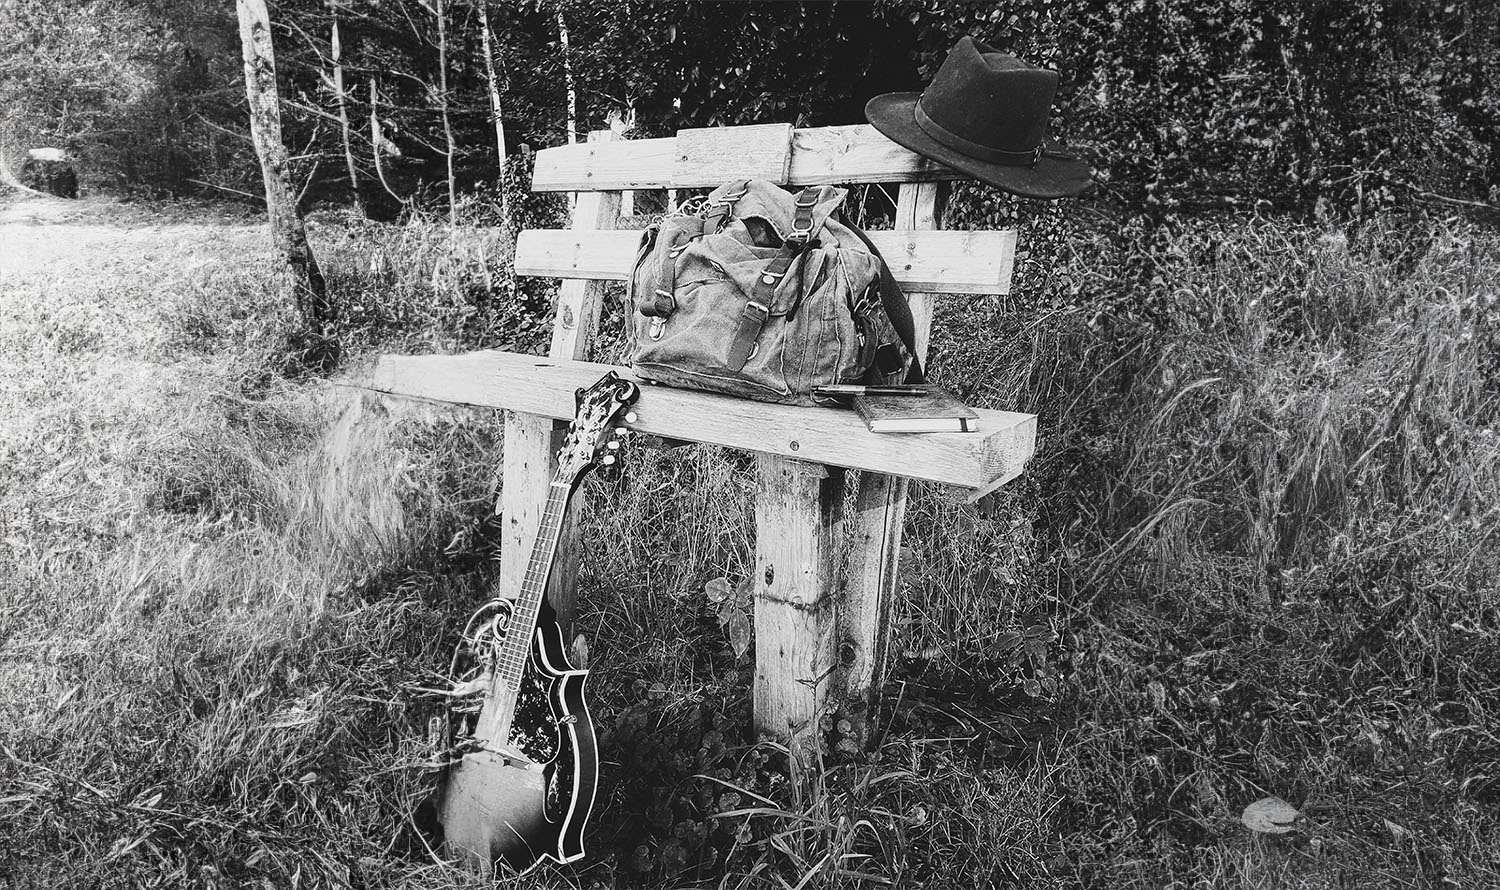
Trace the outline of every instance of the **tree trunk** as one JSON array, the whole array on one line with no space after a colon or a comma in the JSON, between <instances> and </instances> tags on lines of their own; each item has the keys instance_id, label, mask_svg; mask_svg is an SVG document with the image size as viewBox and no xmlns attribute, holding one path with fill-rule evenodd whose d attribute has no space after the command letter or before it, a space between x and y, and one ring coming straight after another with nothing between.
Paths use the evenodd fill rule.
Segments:
<instances>
[{"instance_id":1,"label":"tree trunk","mask_svg":"<svg viewBox=\"0 0 1500 890\"><path fill-rule=\"evenodd\" d=\"M341 57L341 42L339 24L336 16L332 22L331 39L331 57L333 73L333 84L337 100L337 105L346 165L355 204L362 216L367 213L357 174L352 145L351 132Z\"/></svg>"},{"instance_id":2,"label":"tree trunk","mask_svg":"<svg viewBox=\"0 0 1500 890\"><path fill-rule=\"evenodd\" d=\"M281 131L279 103L269 17L265 0L236 0L252 138L263 173L267 209L275 248L288 267L295 302L305 322L318 334L324 334L325 323L333 319L332 306L327 297L325 282L307 240L305 225L298 211L289 183L289 162Z\"/></svg>"},{"instance_id":3,"label":"tree trunk","mask_svg":"<svg viewBox=\"0 0 1500 890\"><path fill-rule=\"evenodd\" d=\"M497 78L493 52L493 38L488 16L489 2L485 1L480 12L482 45L491 109L495 132L502 218L506 225L513 228L509 205L506 144L499 83Z\"/></svg>"},{"instance_id":4,"label":"tree trunk","mask_svg":"<svg viewBox=\"0 0 1500 890\"><path fill-rule=\"evenodd\" d=\"M556 17L559 34L567 97L567 139L569 144L577 143L577 118L576 93L570 55L569 37L565 21L562 0L557 0Z\"/></svg>"},{"instance_id":5,"label":"tree trunk","mask_svg":"<svg viewBox=\"0 0 1500 890\"><path fill-rule=\"evenodd\" d=\"M435 5L439 42L439 99L446 144L447 181L450 217L450 226L456 225L456 186L454 172L454 159L456 148L450 120L447 68L447 46L445 0L435 0Z\"/></svg>"}]
</instances>

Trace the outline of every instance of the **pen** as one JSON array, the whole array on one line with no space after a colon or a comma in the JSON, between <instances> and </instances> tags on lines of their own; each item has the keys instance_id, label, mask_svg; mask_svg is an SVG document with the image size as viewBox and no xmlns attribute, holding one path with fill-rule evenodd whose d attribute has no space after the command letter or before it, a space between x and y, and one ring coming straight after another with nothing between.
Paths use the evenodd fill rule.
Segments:
<instances>
[{"instance_id":1,"label":"pen","mask_svg":"<svg viewBox=\"0 0 1500 890\"><path fill-rule=\"evenodd\" d=\"M890 385L884 386L877 385L873 386L842 384L822 385L813 387L813 394L828 396L861 395L922 396L928 393L927 387L921 386Z\"/></svg>"}]
</instances>

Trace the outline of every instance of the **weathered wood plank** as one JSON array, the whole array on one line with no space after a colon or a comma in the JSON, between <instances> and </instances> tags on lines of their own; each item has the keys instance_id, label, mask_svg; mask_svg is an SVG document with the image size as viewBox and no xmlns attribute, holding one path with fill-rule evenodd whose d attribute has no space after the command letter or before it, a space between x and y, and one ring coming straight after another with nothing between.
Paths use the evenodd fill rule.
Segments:
<instances>
[{"instance_id":1,"label":"weathered wood plank","mask_svg":"<svg viewBox=\"0 0 1500 890\"><path fill-rule=\"evenodd\" d=\"M1035 450L1035 415L979 409L978 433L871 434L852 411L782 406L669 387L643 386L634 428L656 436L709 443L835 465L902 475L972 488L1017 475ZM454 356L383 356L361 385L390 394L504 409L556 418L573 417L575 388L590 385L610 369L631 378L628 368L498 352L480 352Z\"/></svg>"},{"instance_id":2,"label":"weathered wood plank","mask_svg":"<svg viewBox=\"0 0 1500 890\"><path fill-rule=\"evenodd\" d=\"M600 280L564 280L560 286L548 356L576 360L584 360L597 332L605 286ZM576 577L580 562L577 518L586 508L586 493L581 489L563 525L553 571L549 579L548 598L565 633L569 633L576 613ZM573 214L572 231L578 233L614 229L619 221L623 197L619 191L579 193ZM514 426L518 430L550 421L508 413L506 417L507 437ZM556 434L540 446L546 449L548 482L555 470ZM615 134L607 130L589 133L589 145L606 144L615 139ZM538 447L531 433L525 438L528 450ZM521 552L520 562L523 567L529 553ZM554 426L559 431L564 424L559 423Z\"/></svg>"},{"instance_id":3,"label":"weathered wood plank","mask_svg":"<svg viewBox=\"0 0 1500 890\"><path fill-rule=\"evenodd\" d=\"M1008 294L1017 235L1013 230L992 231L936 231L914 232L872 231L867 233L886 261L899 285L910 292ZM559 230L523 230L516 246L516 274L570 279L625 280L634 266L640 234L632 231L582 232Z\"/></svg>"},{"instance_id":4,"label":"weathered wood plank","mask_svg":"<svg viewBox=\"0 0 1500 890\"><path fill-rule=\"evenodd\" d=\"M754 720L758 731L789 741L792 752L802 757L820 745L819 721L828 707L830 681L835 661L835 619L833 598L836 554L841 537L840 518L844 497L843 470L761 453L757 460L758 484L756 494L755 630L756 670L753 689Z\"/></svg>"},{"instance_id":5,"label":"weathered wood plank","mask_svg":"<svg viewBox=\"0 0 1500 890\"><path fill-rule=\"evenodd\" d=\"M714 187L735 179L763 179L779 184L787 183L791 161L793 129L789 123L746 126L678 130L674 148L676 159L671 185L679 188Z\"/></svg>"},{"instance_id":6,"label":"weathered wood plank","mask_svg":"<svg viewBox=\"0 0 1500 890\"><path fill-rule=\"evenodd\" d=\"M872 127L861 125L799 129L792 131L791 161L783 184L798 186L820 184L926 182L963 178L958 172L920 156L890 141ZM685 151L680 151L679 137L622 141L605 147L576 145L549 148L538 152L532 185L534 191L564 191L660 188L672 187ZM720 139L734 141L742 131L755 132L765 125L753 125L745 127L717 128L712 150L717 152ZM738 175L734 164L727 164L716 171L721 175L700 184L717 185ZM708 163L722 155L697 159L690 143L687 164L711 173Z\"/></svg>"},{"instance_id":7,"label":"weathered wood plank","mask_svg":"<svg viewBox=\"0 0 1500 890\"><path fill-rule=\"evenodd\" d=\"M675 137L629 140L598 144L589 142L544 149L536 153L532 185L533 191L580 191L663 188L669 186L675 163Z\"/></svg>"},{"instance_id":8,"label":"weathered wood plank","mask_svg":"<svg viewBox=\"0 0 1500 890\"><path fill-rule=\"evenodd\" d=\"M789 178L791 184L799 186L829 184L926 182L963 178L963 174L914 153L890 140L868 124L796 130L793 136L792 162Z\"/></svg>"},{"instance_id":9,"label":"weathered wood plank","mask_svg":"<svg viewBox=\"0 0 1500 890\"><path fill-rule=\"evenodd\" d=\"M852 728L849 741L861 748L873 743L889 648L890 614L895 599L908 479L884 474L861 473L848 522L848 558L843 575L844 586L839 601L839 644L842 708ZM897 230L933 230L941 223L944 184L914 183L900 186L895 224ZM917 356L925 366L935 302L931 293L907 293L913 314Z\"/></svg>"}]
</instances>

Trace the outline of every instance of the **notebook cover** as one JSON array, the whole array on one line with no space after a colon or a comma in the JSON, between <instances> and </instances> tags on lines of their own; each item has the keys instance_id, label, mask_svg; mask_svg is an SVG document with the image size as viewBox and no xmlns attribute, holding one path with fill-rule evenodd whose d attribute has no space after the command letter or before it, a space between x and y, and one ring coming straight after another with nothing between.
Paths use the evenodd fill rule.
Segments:
<instances>
[{"instance_id":1,"label":"notebook cover","mask_svg":"<svg viewBox=\"0 0 1500 890\"><path fill-rule=\"evenodd\" d=\"M978 414L940 387L928 385L922 395L861 395L854 398L852 406L872 432L909 432L976 431Z\"/></svg>"}]
</instances>

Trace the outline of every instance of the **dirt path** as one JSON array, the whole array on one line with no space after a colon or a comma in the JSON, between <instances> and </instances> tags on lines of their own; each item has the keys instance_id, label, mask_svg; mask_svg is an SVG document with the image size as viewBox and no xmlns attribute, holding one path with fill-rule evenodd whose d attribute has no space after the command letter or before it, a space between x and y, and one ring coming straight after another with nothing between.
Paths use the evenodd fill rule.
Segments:
<instances>
[{"instance_id":1,"label":"dirt path","mask_svg":"<svg viewBox=\"0 0 1500 890\"><path fill-rule=\"evenodd\" d=\"M13 276L31 276L46 271L54 275L78 269L97 268L101 262L115 272L128 272L140 266L140 262L188 248L199 240L228 238L243 249L259 252L254 241L259 228L243 217L188 208L162 215L159 208L121 203L106 199L16 198L13 194L0 204L0 284ZM146 278L159 274L147 271Z\"/></svg>"}]
</instances>

